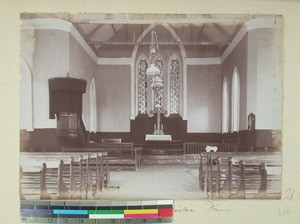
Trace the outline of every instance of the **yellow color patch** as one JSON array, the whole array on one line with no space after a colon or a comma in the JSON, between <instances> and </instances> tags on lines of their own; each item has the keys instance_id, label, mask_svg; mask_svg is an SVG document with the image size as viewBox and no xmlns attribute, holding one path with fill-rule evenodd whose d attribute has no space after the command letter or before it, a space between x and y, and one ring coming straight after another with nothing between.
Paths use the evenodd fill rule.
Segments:
<instances>
[{"instance_id":1,"label":"yellow color patch","mask_svg":"<svg viewBox=\"0 0 300 224\"><path fill-rule=\"evenodd\" d=\"M140 209L138 210L124 210L124 214L158 214L158 209Z\"/></svg>"}]
</instances>

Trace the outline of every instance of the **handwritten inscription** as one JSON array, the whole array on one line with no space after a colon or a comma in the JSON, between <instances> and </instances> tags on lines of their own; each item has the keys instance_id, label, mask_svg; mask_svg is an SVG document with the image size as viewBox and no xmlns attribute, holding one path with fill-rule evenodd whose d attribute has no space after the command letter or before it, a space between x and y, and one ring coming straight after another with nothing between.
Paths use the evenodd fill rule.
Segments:
<instances>
[{"instance_id":1,"label":"handwritten inscription","mask_svg":"<svg viewBox=\"0 0 300 224\"><path fill-rule=\"evenodd\" d=\"M296 189L288 188L284 193L282 199L282 201L289 201L298 202L300 198L300 193L295 190Z\"/></svg>"},{"instance_id":2,"label":"handwritten inscription","mask_svg":"<svg viewBox=\"0 0 300 224\"><path fill-rule=\"evenodd\" d=\"M179 205L179 207L174 209L174 212L179 213L193 213L196 211L194 209L186 207L182 207L182 209Z\"/></svg>"},{"instance_id":3,"label":"handwritten inscription","mask_svg":"<svg viewBox=\"0 0 300 224\"><path fill-rule=\"evenodd\" d=\"M222 208L220 204L215 203L212 201L208 201L210 202L206 202L205 204L208 208L207 212L208 211L215 212L227 212L231 211L230 209L226 209Z\"/></svg>"},{"instance_id":4,"label":"handwritten inscription","mask_svg":"<svg viewBox=\"0 0 300 224\"><path fill-rule=\"evenodd\" d=\"M296 203L300 202L300 193L299 191L295 189L290 187L291 188L287 188L282 194L282 198L281 202L282 202L280 207L277 211L277 215L281 217L289 216L291 214L291 210L290 210L294 205L294 203Z\"/></svg>"},{"instance_id":5,"label":"handwritten inscription","mask_svg":"<svg viewBox=\"0 0 300 224\"><path fill-rule=\"evenodd\" d=\"M290 214L289 209L278 209L278 215L281 216L288 216Z\"/></svg>"}]
</instances>

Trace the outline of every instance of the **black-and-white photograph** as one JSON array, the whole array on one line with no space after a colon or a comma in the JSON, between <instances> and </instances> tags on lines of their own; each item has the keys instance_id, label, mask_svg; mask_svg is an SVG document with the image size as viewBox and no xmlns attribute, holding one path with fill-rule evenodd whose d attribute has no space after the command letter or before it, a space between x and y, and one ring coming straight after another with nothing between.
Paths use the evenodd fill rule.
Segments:
<instances>
[{"instance_id":1,"label":"black-and-white photograph","mask_svg":"<svg viewBox=\"0 0 300 224\"><path fill-rule=\"evenodd\" d=\"M173 199L280 199L282 192L282 76L282 19L281 15L246 14L114 14L21 13L20 21L20 198L26 200L148 200Z\"/></svg>"}]
</instances>

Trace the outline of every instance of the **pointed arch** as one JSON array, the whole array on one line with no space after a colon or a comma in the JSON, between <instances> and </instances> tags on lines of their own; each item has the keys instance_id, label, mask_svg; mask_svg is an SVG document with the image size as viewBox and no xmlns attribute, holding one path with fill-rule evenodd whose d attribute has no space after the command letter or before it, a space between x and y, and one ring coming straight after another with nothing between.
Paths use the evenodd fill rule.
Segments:
<instances>
[{"instance_id":1,"label":"pointed arch","mask_svg":"<svg viewBox=\"0 0 300 224\"><path fill-rule=\"evenodd\" d=\"M179 45L179 49L180 49L183 66L182 90L183 94L182 100L183 102L183 115L184 119L186 119L187 109L186 110L187 102L187 93L186 86L187 88L186 64L184 59L187 57L186 51L183 45ZM139 45L135 45L132 52L131 57L133 59L133 63L136 63L130 66L132 67L131 71L131 76L132 84L135 83L137 84L137 81L136 70L133 69L138 67L137 66L139 60L140 59L136 60ZM138 111L133 109L139 107L134 103L139 101L137 101L138 95L137 97L138 91L135 89L134 91L135 86L131 86L132 91L131 102L131 116L133 120L136 115L137 115ZM160 24L162 26L170 32L173 37L177 42L181 42L181 40L177 33L175 31L170 25L166 24ZM158 24L151 24L145 29L139 37L138 36L137 42L141 42L144 38L154 27L158 25ZM135 91L135 97L133 94ZM150 107L149 106L148 104L148 110Z\"/></svg>"},{"instance_id":2,"label":"pointed arch","mask_svg":"<svg viewBox=\"0 0 300 224\"><path fill-rule=\"evenodd\" d=\"M33 113L32 92L32 76L29 67L23 58L21 58L20 63L20 129L25 129L28 131L33 131Z\"/></svg>"},{"instance_id":3,"label":"pointed arch","mask_svg":"<svg viewBox=\"0 0 300 224\"><path fill-rule=\"evenodd\" d=\"M95 79L93 76L90 83L90 90L89 94L90 98L90 132L97 132L97 111L96 94L96 88Z\"/></svg>"},{"instance_id":4,"label":"pointed arch","mask_svg":"<svg viewBox=\"0 0 300 224\"><path fill-rule=\"evenodd\" d=\"M228 133L229 129L229 95L228 82L226 77L224 77L222 91L222 133Z\"/></svg>"},{"instance_id":5,"label":"pointed arch","mask_svg":"<svg viewBox=\"0 0 300 224\"><path fill-rule=\"evenodd\" d=\"M232 111L231 128L232 132L238 132L239 130L239 124L240 106L240 81L238 69L235 67L233 72L232 79Z\"/></svg>"},{"instance_id":6,"label":"pointed arch","mask_svg":"<svg viewBox=\"0 0 300 224\"><path fill-rule=\"evenodd\" d=\"M182 85L182 76L181 72L182 66L178 55L174 53L170 58L169 60L168 67L168 71L169 75L168 76L168 89L169 87L168 96L168 110L170 114L179 114L180 108L180 101Z\"/></svg>"}]
</instances>

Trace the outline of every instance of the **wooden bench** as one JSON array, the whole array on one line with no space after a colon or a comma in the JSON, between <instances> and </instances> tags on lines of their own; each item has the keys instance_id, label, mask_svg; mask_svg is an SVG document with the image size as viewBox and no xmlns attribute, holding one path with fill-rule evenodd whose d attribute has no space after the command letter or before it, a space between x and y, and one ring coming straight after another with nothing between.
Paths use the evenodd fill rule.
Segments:
<instances>
[{"instance_id":1,"label":"wooden bench","mask_svg":"<svg viewBox=\"0 0 300 224\"><path fill-rule=\"evenodd\" d=\"M231 156L227 153L204 153L200 155L199 176L199 185L200 189L206 192L209 198L281 198L281 156L277 153L237 153Z\"/></svg>"},{"instance_id":2,"label":"wooden bench","mask_svg":"<svg viewBox=\"0 0 300 224\"><path fill-rule=\"evenodd\" d=\"M93 146L94 147L88 146L90 147L70 148L64 148L63 151L66 152L83 152L88 153L107 152L110 170L123 170L132 169L136 171L141 167L142 156L142 152L141 147L135 147L130 143L122 143L118 144L112 143L98 143Z\"/></svg>"},{"instance_id":3,"label":"wooden bench","mask_svg":"<svg viewBox=\"0 0 300 224\"><path fill-rule=\"evenodd\" d=\"M73 154L65 153L21 153L20 180L20 197L23 198L37 197L40 199L66 199L81 198L85 199L90 198L98 198L103 187L106 187L109 182L109 167L106 153L98 153L81 155L82 153Z\"/></svg>"}]
</instances>

